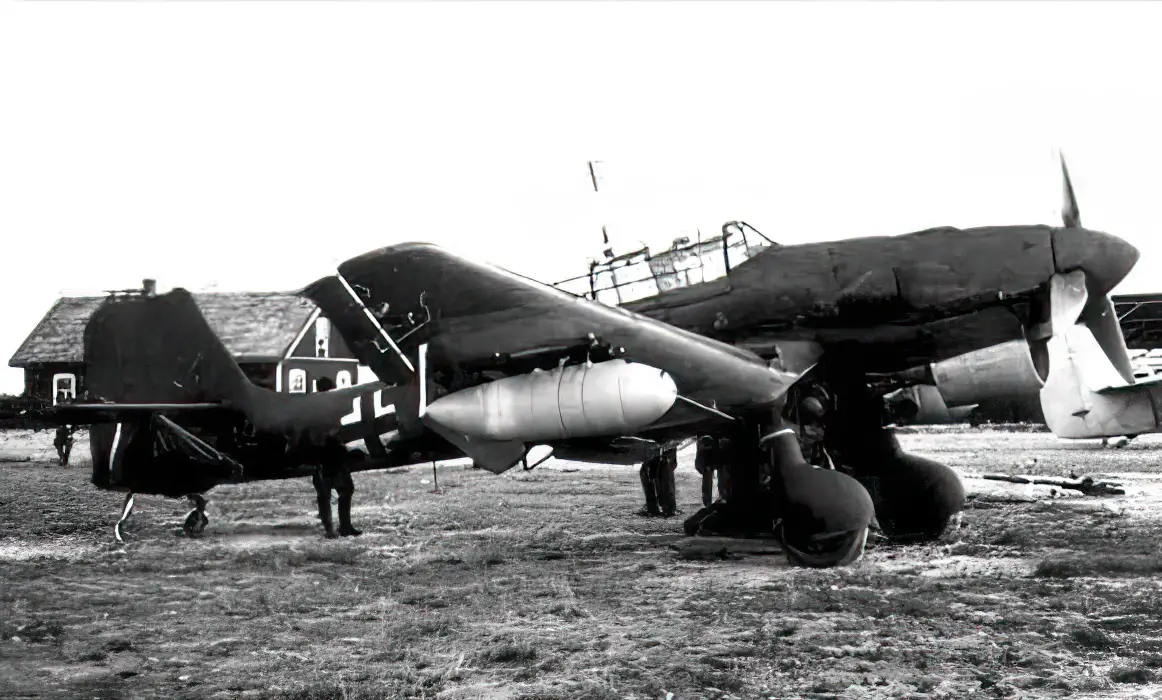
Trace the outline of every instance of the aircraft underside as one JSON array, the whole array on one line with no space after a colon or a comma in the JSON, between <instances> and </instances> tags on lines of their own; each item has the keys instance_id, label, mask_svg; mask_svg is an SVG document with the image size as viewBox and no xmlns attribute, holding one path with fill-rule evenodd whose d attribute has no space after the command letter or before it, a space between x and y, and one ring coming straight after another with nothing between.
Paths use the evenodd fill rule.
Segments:
<instances>
[{"instance_id":1,"label":"aircraft underside","mask_svg":"<svg viewBox=\"0 0 1162 700\"><path fill-rule=\"evenodd\" d=\"M869 526L896 543L928 541L942 535L964 507L964 490L956 473L940 463L903 452L891 430L882 427L882 401L857 374L835 367L820 367L796 386L783 410L763 416L759 411L699 439L699 460L718 472L718 500L685 520L685 533L740 537L778 537L789 560L800 565L820 567L848 564L862 553Z\"/></svg>"}]
</instances>

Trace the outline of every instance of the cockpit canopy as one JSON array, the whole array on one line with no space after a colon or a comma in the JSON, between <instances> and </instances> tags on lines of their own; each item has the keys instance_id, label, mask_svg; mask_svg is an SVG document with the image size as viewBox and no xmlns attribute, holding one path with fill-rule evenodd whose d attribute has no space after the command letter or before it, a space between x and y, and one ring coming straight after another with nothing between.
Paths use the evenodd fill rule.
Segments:
<instances>
[{"instance_id":1,"label":"cockpit canopy","mask_svg":"<svg viewBox=\"0 0 1162 700\"><path fill-rule=\"evenodd\" d=\"M693 286L725 277L731 270L768 247L776 244L745 222L734 221L723 224L722 235L693 242L687 237L676 238L669 249L653 254L648 247L601 261L591 262L589 274L558 282L552 285L573 294L614 306L666 293L675 289Z\"/></svg>"}]
</instances>

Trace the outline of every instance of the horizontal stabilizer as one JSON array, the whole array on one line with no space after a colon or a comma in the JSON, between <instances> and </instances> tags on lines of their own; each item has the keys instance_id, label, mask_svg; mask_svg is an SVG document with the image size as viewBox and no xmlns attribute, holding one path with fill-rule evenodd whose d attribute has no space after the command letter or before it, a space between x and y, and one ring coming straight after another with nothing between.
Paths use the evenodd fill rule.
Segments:
<instances>
[{"instance_id":1,"label":"horizontal stabilizer","mask_svg":"<svg viewBox=\"0 0 1162 700\"><path fill-rule=\"evenodd\" d=\"M98 411L123 412L163 412L172 411L176 412L194 410L204 410L218 408L222 408L224 404L212 402L203 402L201 403L96 403L66 404L58 405L57 410L63 413L73 411L87 412Z\"/></svg>"},{"instance_id":2,"label":"horizontal stabilizer","mask_svg":"<svg viewBox=\"0 0 1162 700\"><path fill-rule=\"evenodd\" d=\"M211 410L226 408L222 403L204 402L200 403L69 403L30 409L19 417L55 425L85 425L121 422L130 414L156 414Z\"/></svg>"}]
</instances>

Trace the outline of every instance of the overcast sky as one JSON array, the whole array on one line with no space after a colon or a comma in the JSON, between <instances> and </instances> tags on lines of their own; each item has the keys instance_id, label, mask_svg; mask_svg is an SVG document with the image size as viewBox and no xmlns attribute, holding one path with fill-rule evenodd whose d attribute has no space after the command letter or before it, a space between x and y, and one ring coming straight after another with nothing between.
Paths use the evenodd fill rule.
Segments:
<instances>
[{"instance_id":1,"label":"overcast sky","mask_svg":"<svg viewBox=\"0 0 1162 700\"><path fill-rule=\"evenodd\" d=\"M57 296L136 286L147 275L194 291L299 289L356 253L407 240L430 240L546 281L578 274L599 250L602 222L621 251L743 219L782 243L897 234L930 227L1059 222L1061 195L1054 148L1066 151L1085 226L1117 234L1139 246L1144 258L1118 291L1162 291L1157 201L1162 190L1160 5L1155 3L635 3L1 2L0 7L0 227L3 243L1 354L6 362ZM602 160L602 192L593 193L586 165L588 159ZM4 369L0 391L20 392L21 371Z\"/></svg>"}]
</instances>

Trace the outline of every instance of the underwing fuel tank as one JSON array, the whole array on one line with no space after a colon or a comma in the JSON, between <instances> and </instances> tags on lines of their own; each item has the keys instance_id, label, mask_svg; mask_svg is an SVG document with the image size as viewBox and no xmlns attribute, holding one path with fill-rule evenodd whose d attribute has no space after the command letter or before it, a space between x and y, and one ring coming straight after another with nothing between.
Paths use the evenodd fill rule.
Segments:
<instances>
[{"instance_id":1,"label":"underwing fuel tank","mask_svg":"<svg viewBox=\"0 0 1162 700\"><path fill-rule=\"evenodd\" d=\"M452 393L431 403L425 411L428 418L462 433L495 440L518 440L526 443L571 438L630 435L658 420L671 408L677 397L676 385L668 373L648 365L616 359L594 364L584 364L508 377Z\"/></svg>"}]
</instances>

